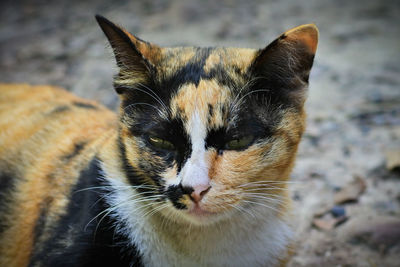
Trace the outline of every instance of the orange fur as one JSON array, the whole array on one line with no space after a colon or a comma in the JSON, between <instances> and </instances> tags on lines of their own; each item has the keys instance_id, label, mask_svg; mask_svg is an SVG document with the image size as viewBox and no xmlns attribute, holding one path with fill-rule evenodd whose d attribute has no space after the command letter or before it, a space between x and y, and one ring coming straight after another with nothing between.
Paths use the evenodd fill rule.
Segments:
<instances>
[{"instance_id":1,"label":"orange fur","mask_svg":"<svg viewBox=\"0 0 400 267\"><path fill-rule=\"evenodd\" d=\"M32 249L34 228L42 207L43 201L48 201L49 224L64 212L65 206L68 200L71 187L76 181L72 179L63 179L63 177L77 178L80 170L86 166L87 162L96 151L102 140L101 136L106 136L110 131L114 131L116 119L114 114L96 103L80 99L58 88L46 86L32 86L24 84L0 85L0 126L2 130L0 136L0 166L2 170L13 170L17 176L24 176L17 179L12 195L7 214L0 217L8 226L7 230L1 235L0 250L0 266L27 266ZM70 162L59 162L60 158L72 152L74 148L73 144L79 140L84 140L87 144L83 152ZM67 111L63 114L47 114L53 109L63 105L68 106L74 111ZM72 107L75 102L96 106L97 110L88 110Z\"/></svg>"}]
</instances>

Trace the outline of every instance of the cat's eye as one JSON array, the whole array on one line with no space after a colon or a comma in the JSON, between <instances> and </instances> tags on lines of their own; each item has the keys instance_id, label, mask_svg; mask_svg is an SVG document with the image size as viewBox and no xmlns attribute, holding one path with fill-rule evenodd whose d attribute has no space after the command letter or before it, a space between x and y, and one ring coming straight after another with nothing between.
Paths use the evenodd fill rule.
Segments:
<instances>
[{"instance_id":1,"label":"cat's eye","mask_svg":"<svg viewBox=\"0 0 400 267\"><path fill-rule=\"evenodd\" d=\"M250 135L248 136L242 137L237 139L233 139L228 142L225 144L225 148L231 150L239 150L243 149L247 147L253 142L254 138L254 137Z\"/></svg>"},{"instance_id":2,"label":"cat's eye","mask_svg":"<svg viewBox=\"0 0 400 267\"><path fill-rule=\"evenodd\" d=\"M156 137L149 137L149 143L153 146L160 149L167 150L175 150L175 146L170 142L166 140Z\"/></svg>"}]
</instances>

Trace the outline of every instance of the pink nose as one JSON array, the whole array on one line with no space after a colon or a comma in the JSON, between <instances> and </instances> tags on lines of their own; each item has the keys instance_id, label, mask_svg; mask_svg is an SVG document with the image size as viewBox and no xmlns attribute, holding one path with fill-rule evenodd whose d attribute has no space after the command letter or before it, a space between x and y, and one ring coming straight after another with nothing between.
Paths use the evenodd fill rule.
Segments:
<instances>
[{"instance_id":1,"label":"pink nose","mask_svg":"<svg viewBox=\"0 0 400 267\"><path fill-rule=\"evenodd\" d=\"M194 187L194 191L190 194L190 198L196 203L199 203L207 192L211 189L211 186L208 184L199 184L201 185L197 185Z\"/></svg>"}]
</instances>

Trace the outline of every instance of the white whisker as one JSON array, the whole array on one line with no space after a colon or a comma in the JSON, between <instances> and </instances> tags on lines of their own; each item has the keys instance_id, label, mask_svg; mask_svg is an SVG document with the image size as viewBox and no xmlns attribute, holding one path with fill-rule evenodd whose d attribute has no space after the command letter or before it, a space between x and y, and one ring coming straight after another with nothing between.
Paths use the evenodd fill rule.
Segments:
<instances>
[{"instance_id":1,"label":"white whisker","mask_svg":"<svg viewBox=\"0 0 400 267\"><path fill-rule=\"evenodd\" d=\"M160 104L166 111L168 110L166 106L159 96L158 95L154 93L154 91L149 88L148 87L143 85L144 84L139 84L139 86L143 86L146 89L150 91L150 92L147 91L140 88L134 87L136 88L130 88L133 90L139 91L144 93L150 96Z\"/></svg>"},{"instance_id":2,"label":"white whisker","mask_svg":"<svg viewBox=\"0 0 400 267\"><path fill-rule=\"evenodd\" d=\"M140 102L138 103L134 103L129 105L124 108L124 112L127 113L128 113L127 109L133 109L134 106L139 105L146 105L152 107L158 111L159 115L163 117L164 119L168 120L168 116L158 107L154 105L148 103Z\"/></svg>"},{"instance_id":3,"label":"white whisker","mask_svg":"<svg viewBox=\"0 0 400 267\"><path fill-rule=\"evenodd\" d=\"M153 90L147 86L141 83L138 83L140 87L141 86L145 88L150 91L153 95L155 97L161 102L159 102L166 110L167 112L168 110L168 108L167 107L161 98L156 94L154 90Z\"/></svg>"},{"instance_id":4,"label":"white whisker","mask_svg":"<svg viewBox=\"0 0 400 267\"><path fill-rule=\"evenodd\" d=\"M261 195L248 194L244 194L245 196L249 196L251 198L255 200L255 199L264 200L268 202L268 201L275 202L282 204L284 204L287 202L283 200L282 199L284 198L279 198L281 199L274 197L269 197Z\"/></svg>"},{"instance_id":5,"label":"white whisker","mask_svg":"<svg viewBox=\"0 0 400 267\"><path fill-rule=\"evenodd\" d=\"M238 106L242 104L242 100L246 97L254 93L261 92L270 92L270 90L266 89L257 89L259 90L254 90L247 93L243 96L232 106L232 110L238 109L237 108Z\"/></svg>"},{"instance_id":6,"label":"white whisker","mask_svg":"<svg viewBox=\"0 0 400 267\"><path fill-rule=\"evenodd\" d=\"M254 219L255 217L255 215L251 212L243 207L240 206L227 203L228 205L242 213L246 213L253 217Z\"/></svg>"},{"instance_id":7,"label":"white whisker","mask_svg":"<svg viewBox=\"0 0 400 267\"><path fill-rule=\"evenodd\" d=\"M246 203L260 205L267 208L279 213L280 211L274 207L267 205L267 204L254 201L246 200L241 200Z\"/></svg>"}]
</instances>

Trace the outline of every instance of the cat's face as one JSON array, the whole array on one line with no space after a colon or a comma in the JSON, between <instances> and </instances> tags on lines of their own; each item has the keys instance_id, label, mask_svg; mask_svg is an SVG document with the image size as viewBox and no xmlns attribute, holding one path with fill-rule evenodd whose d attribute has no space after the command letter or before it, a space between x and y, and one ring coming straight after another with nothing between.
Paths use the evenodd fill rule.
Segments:
<instances>
[{"instance_id":1,"label":"cat's face","mask_svg":"<svg viewBox=\"0 0 400 267\"><path fill-rule=\"evenodd\" d=\"M100 24L112 44L120 70L115 80L115 86L122 99L120 133L120 149L123 166L129 181L144 196L149 197L162 214L173 219L199 224L209 223L237 213L257 216L257 210L262 209L276 213L283 212L287 203L287 182L294 160L298 144L304 129L304 111L305 89L316 48L317 32L314 25L301 26L285 33L263 50L228 48L163 48L141 41L103 18L98 18Z\"/></svg>"}]
</instances>

